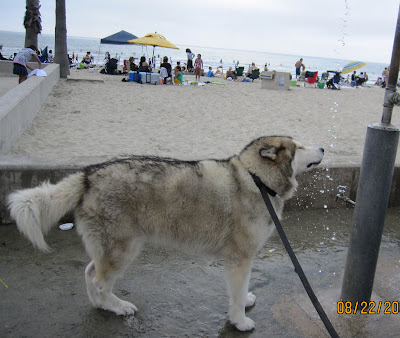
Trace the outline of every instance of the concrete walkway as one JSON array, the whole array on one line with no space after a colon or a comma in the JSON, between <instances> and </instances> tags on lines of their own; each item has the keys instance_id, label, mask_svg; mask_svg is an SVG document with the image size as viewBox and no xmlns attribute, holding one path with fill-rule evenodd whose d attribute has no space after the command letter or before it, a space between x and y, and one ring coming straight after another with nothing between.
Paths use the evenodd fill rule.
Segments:
<instances>
[{"instance_id":1,"label":"concrete walkway","mask_svg":"<svg viewBox=\"0 0 400 338\"><path fill-rule=\"evenodd\" d=\"M53 228L47 239L54 252L46 254L37 251L18 232L14 226L2 226L0 230L0 335L4 337L28 336L33 337L123 337L328 337L327 332L312 305L276 233L258 254L253 266L250 288L257 296L256 305L247 312L256 323L256 329L248 333L239 333L227 321L227 302L222 262L209 260L168 250L147 246L121 279L116 282L115 291L117 296L133 302L140 310L135 316L125 317L117 316L112 313L92 308L86 294L84 271L89 259L75 230L65 231ZM338 314L338 305L351 223L352 209L319 210L299 212L287 212L282 223L301 264L314 290L338 333L342 337L395 337L400 331L400 318L398 306L400 287L400 247L399 208L391 208L389 212L383 238L372 299L376 305L373 310L377 313L378 305L382 302L381 314ZM345 311L340 305L339 312Z\"/></svg>"}]
</instances>

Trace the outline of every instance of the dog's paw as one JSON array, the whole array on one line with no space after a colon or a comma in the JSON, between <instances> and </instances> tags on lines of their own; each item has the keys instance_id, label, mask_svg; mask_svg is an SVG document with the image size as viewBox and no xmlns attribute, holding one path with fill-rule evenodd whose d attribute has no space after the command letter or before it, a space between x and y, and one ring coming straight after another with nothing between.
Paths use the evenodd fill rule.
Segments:
<instances>
[{"instance_id":1,"label":"dog's paw","mask_svg":"<svg viewBox=\"0 0 400 338\"><path fill-rule=\"evenodd\" d=\"M100 308L113 312L118 315L132 315L136 312L138 311L138 310L135 305L129 302L122 300L117 297L113 295L111 295L111 296L108 300L99 306Z\"/></svg>"},{"instance_id":2,"label":"dog's paw","mask_svg":"<svg viewBox=\"0 0 400 338\"><path fill-rule=\"evenodd\" d=\"M255 324L253 320L247 317L243 317L245 318L239 322L235 323L231 323L240 331L249 331L255 328Z\"/></svg>"},{"instance_id":3,"label":"dog's paw","mask_svg":"<svg viewBox=\"0 0 400 338\"><path fill-rule=\"evenodd\" d=\"M254 305L256 300L256 296L251 292L250 292L247 294L245 308L250 307Z\"/></svg>"},{"instance_id":4,"label":"dog's paw","mask_svg":"<svg viewBox=\"0 0 400 338\"><path fill-rule=\"evenodd\" d=\"M134 313L138 311L137 307L133 304L129 302L121 300L119 305L115 307L114 312L118 315L134 315Z\"/></svg>"}]
</instances>

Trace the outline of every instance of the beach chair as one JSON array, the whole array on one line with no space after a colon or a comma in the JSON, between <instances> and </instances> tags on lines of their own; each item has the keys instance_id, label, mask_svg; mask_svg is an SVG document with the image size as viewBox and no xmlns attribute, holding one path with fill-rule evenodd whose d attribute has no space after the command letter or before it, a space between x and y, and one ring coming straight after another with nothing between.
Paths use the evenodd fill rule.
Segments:
<instances>
[{"instance_id":1,"label":"beach chair","mask_svg":"<svg viewBox=\"0 0 400 338\"><path fill-rule=\"evenodd\" d=\"M40 56L38 56L40 61L43 63L47 63L48 61L48 47L46 46L42 51Z\"/></svg>"},{"instance_id":2,"label":"beach chair","mask_svg":"<svg viewBox=\"0 0 400 338\"><path fill-rule=\"evenodd\" d=\"M311 86L315 87L317 86L318 76L318 71L312 72L310 71L306 71L305 77L307 85L313 85Z\"/></svg>"},{"instance_id":3,"label":"beach chair","mask_svg":"<svg viewBox=\"0 0 400 338\"><path fill-rule=\"evenodd\" d=\"M115 75L117 72L118 64L118 60L114 58L113 58L108 61L108 62L105 66L106 70L106 74L113 75Z\"/></svg>"},{"instance_id":4,"label":"beach chair","mask_svg":"<svg viewBox=\"0 0 400 338\"><path fill-rule=\"evenodd\" d=\"M235 72L234 72L236 76L236 77L243 76L244 68L245 67L237 67L236 69L235 67Z\"/></svg>"},{"instance_id":5,"label":"beach chair","mask_svg":"<svg viewBox=\"0 0 400 338\"><path fill-rule=\"evenodd\" d=\"M250 78L251 76L252 81L253 81L258 78L259 78L260 72L260 70L258 69L253 69Z\"/></svg>"}]
</instances>

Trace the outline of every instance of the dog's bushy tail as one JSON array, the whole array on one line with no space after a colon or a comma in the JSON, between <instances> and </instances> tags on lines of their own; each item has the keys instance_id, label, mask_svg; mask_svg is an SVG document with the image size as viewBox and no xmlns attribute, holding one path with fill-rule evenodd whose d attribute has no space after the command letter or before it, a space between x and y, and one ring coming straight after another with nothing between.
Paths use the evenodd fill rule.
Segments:
<instances>
[{"instance_id":1,"label":"dog's bushy tail","mask_svg":"<svg viewBox=\"0 0 400 338\"><path fill-rule=\"evenodd\" d=\"M48 246L45 241L43 235L47 233L53 225L69 212L76 208L82 197L84 189L84 173L78 173L70 176L55 185L48 183L44 183L40 186L35 188L17 191L9 195L8 200L8 206L12 217L16 222L18 229L22 233L32 242L34 246L43 251L50 251Z\"/></svg>"}]
</instances>

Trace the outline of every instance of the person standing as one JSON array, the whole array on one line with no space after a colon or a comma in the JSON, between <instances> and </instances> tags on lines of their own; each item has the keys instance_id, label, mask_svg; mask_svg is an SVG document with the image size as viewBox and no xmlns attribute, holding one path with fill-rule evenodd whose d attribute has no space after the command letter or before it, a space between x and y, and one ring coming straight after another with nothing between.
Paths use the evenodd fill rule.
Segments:
<instances>
[{"instance_id":1,"label":"person standing","mask_svg":"<svg viewBox=\"0 0 400 338\"><path fill-rule=\"evenodd\" d=\"M188 47L186 50L187 58L187 71L189 72L193 72L193 59L195 56Z\"/></svg>"},{"instance_id":2,"label":"person standing","mask_svg":"<svg viewBox=\"0 0 400 338\"><path fill-rule=\"evenodd\" d=\"M201 58L201 54L198 54L196 59L195 62L195 80L198 81L196 80L200 81L200 78L202 74L203 66L203 62Z\"/></svg>"},{"instance_id":3,"label":"person standing","mask_svg":"<svg viewBox=\"0 0 400 338\"><path fill-rule=\"evenodd\" d=\"M19 84L23 82L27 79L28 73L27 69L28 67L30 70L34 70L28 64L28 62L31 58L32 57L37 61L39 70L41 67L41 62L37 54L37 47L33 45L28 46L30 47L23 48L20 52L15 55L13 62L13 74L15 74L19 76Z\"/></svg>"},{"instance_id":4,"label":"person standing","mask_svg":"<svg viewBox=\"0 0 400 338\"><path fill-rule=\"evenodd\" d=\"M303 63L303 58L299 58L301 59L299 60L295 63L296 75L296 80L300 75L300 69L302 68L303 72L305 69L305 65Z\"/></svg>"}]
</instances>

